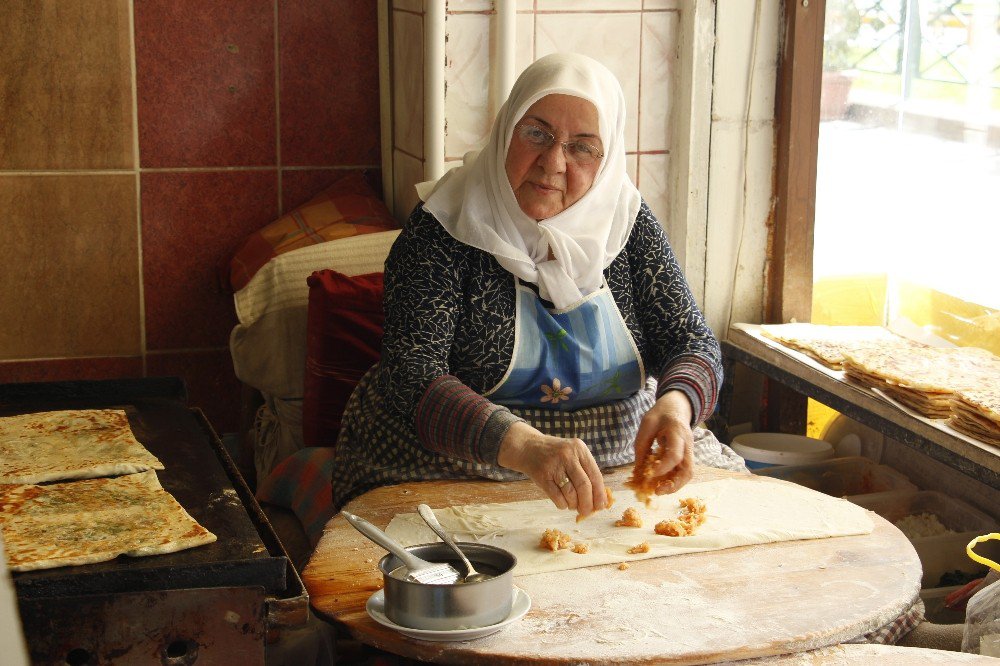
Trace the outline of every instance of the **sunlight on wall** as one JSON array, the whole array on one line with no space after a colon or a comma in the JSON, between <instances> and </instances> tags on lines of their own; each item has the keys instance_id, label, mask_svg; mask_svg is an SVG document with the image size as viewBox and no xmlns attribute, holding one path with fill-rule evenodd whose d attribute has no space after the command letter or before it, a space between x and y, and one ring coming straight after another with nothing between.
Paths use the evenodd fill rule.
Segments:
<instances>
[{"instance_id":1,"label":"sunlight on wall","mask_svg":"<svg viewBox=\"0 0 1000 666\"><path fill-rule=\"evenodd\" d=\"M812 323L830 325L884 325L887 321L896 332L933 344L980 347L1000 356L1000 311L946 294L926 286L904 281L891 281L885 273L819 278L813 286ZM807 436L820 438L839 412L813 400L809 400L807 416Z\"/></svg>"},{"instance_id":2,"label":"sunlight on wall","mask_svg":"<svg viewBox=\"0 0 1000 666\"><path fill-rule=\"evenodd\" d=\"M895 302L890 307L890 324L897 328L902 321L927 335L948 345L980 347L1000 356L1000 311L961 299L925 286L909 282L902 282L894 292ZM1000 289L995 282L993 288Z\"/></svg>"},{"instance_id":3,"label":"sunlight on wall","mask_svg":"<svg viewBox=\"0 0 1000 666\"><path fill-rule=\"evenodd\" d=\"M812 323L828 325L883 325L886 317L886 297L888 278L886 274L867 274L863 275L828 277L817 279L813 286ZM827 427L839 413L818 401L808 399L806 436L821 438Z\"/></svg>"}]
</instances>

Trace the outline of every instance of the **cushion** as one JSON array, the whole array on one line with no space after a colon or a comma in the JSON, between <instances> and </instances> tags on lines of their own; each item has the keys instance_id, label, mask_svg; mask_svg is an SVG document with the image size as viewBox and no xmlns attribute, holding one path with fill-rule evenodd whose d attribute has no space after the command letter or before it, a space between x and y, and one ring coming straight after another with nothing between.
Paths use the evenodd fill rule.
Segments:
<instances>
[{"instance_id":1,"label":"cushion","mask_svg":"<svg viewBox=\"0 0 1000 666\"><path fill-rule=\"evenodd\" d=\"M333 448L313 447L303 449L289 456L259 483L256 493L259 502L290 509L296 514L313 547L317 544L323 533L324 526L335 513L332 500Z\"/></svg>"},{"instance_id":2,"label":"cushion","mask_svg":"<svg viewBox=\"0 0 1000 666\"><path fill-rule=\"evenodd\" d=\"M308 202L296 208L249 236L236 251L229 262L228 284L233 291L241 290L260 269L273 258L288 251L340 238L390 229L397 229L398 225L387 208L368 184L361 173L351 173L335 183Z\"/></svg>"},{"instance_id":3,"label":"cushion","mask_svg":"<svg viewBox=\"0 0 1000 666\"><path fill-rule=\"evenodd\" d=\"M234 295L234 304L239 322L230 334L230 350L236 375L240 380L265 394L284 401L297 401L300 412L303 397L309 291L308 278L314 271L333 269L350 276L382 271L388 252L401 231L391 230L346 238L298 249L274 258L256 274L249 284ZM301 419L295 419L294 428L301 448Z\"/></svg>"},{"instance_id":4,"label":"cushion","mask_svg":"<svg viewBox=\"0 0 1000 666\"><path fill-rule=\"evenodd\" d=\"M341 416L353 389L364 374L379 359L384 322L383 305L383 276L381 272L350 276L331 270L313 272L307 280L309 291L306 334L306 354L303 403L303 442L306 447L334 446L340 428Z\"/></svg>"}]
</instances>

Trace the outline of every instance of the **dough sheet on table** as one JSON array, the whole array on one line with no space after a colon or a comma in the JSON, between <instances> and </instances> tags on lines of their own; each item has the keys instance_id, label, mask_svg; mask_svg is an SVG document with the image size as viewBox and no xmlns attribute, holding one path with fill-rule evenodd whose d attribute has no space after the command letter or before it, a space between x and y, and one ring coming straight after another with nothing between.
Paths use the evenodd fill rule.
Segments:
<instances>
[{"instance_id":1,"label":"dough sheet on table","mask_svg":"<svg viewBox=\"0 0 1000 666\"><path fill-rule=\"evenodd\" d=\"M867 510L843 499L832 497L786 481L748 475L748 477L690 483L674 494L658 496L647 508L628 490L616 490L614 505L577 523L575 512L557 509L549 499L495 504L477 504L433 509L439 521L457 540L483 543L507 549L517 556L516 576L773 542L868 534L874 526ZM707 519L692 536L670 537L654 534L654 524L680 515L679 499L696 496L707 505ZM395 515L385 531L405 546L440 541L415 512ZM571 536L574 543L585 543L589 550L582 555L565 549L554 552L538 545L545 529L555 528ZM614 525L628 507L635 507L644 521L641 528ZM626 550L645 541L650 545L649 553L628 554Z\"/></svg>"}]
</instances>

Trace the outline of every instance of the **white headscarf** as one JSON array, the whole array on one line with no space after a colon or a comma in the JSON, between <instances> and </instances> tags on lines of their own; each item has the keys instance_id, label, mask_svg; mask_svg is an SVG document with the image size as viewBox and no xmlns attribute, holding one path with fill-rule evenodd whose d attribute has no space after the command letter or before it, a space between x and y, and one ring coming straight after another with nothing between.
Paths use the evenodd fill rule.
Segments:
<instances>
[{"instance_id":1,"label":"white headscarf","mask_svg":"<svg viewBox=\"0 0 1000 666\"><path fill-rule=\"evenodd\" d=\"M625 161L625 100L619 81L605 66L584 55L563 53L544 56L524 70L495 119L487 145L478 154L470 153L462 166L452 170L436 182L417 185L422 196L433 186L424 206L455 239L492 254L506 270L528 282L538 284L540 295L559 308L567 308L601 287L604 270L624 248L640 206L640 194L627 175ZM606 150L591 188L577 201L557 215L537 222L521 210L505 172L505 159L515 126L533 103L550 94L572 95L592 102L598 110L600 137ZM550 249L554 260L548 260Z\"/></svg>"}]
</instances>

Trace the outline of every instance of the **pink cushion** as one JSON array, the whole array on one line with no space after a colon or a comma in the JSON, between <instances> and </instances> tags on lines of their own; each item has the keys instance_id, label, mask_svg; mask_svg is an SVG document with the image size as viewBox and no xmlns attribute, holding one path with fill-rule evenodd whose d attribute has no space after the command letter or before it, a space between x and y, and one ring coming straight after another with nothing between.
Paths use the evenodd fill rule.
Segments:
<instances>
[{"instance_id":1,"label":"pink cushion","mask_svg":"<svg viewBox=\"0 0 1000 666\"><path fill-rule=\"evenodd\" d=\"M362 376L379 359L384 322L383 305L383 273L373 273L351 277L332 270L314 272L307 280L309 291L303 406L303 440L305 446L334 446L340 428L341 416L352 391Z\"/></svg>"}]
</instances>

